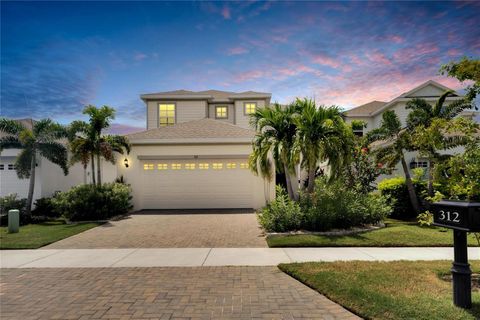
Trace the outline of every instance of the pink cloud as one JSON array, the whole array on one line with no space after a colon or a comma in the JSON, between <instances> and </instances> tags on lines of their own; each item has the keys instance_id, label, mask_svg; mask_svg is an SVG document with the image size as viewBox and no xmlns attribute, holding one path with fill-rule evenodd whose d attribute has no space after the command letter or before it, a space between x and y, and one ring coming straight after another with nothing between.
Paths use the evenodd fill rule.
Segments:
<instances>
[{"instance_id":1,"label":"pink cloud","mask_svg":"<svg viewBox=\"0 0 480 320\"><path fill-rule=\"evenodd\" d=\"M389 58L387 58L384 54L377 51L374 52L365 54L367 55L366 56L370 61L376 63L374 64L390 65L392 64Z\"/></svg>"},{"instance_id":2,"label":"pink cloud","mask_svg":"<svg viewBox=\"0 0 480 320\"><path fill-rule=\"evenodd\" d=\"M252 70L248 71L239 73L236 77L236 81L239 82L245 81L249 81L264 77L267 75L267 72L263 70Z\"/></svg>"},{"instance_id":3,"label":"pink cloud","mask_svg":"<svg viewBox=\"0 0 480 320\"><path fill-rule=\"evenodd\" d=\"M336 69L337 68L341 65L341 62L325 55L323 54L316 54L312 55L312 60L314 63L322 65L331 67Z\"/></svg>"},{"instance_id":4,"label":"pink cloud","mask_svg":"<svg viewBox=\"0 0 480 320\"><path fill-rule=\"evenodd\" d=\"M239 46L240 47L235 47L228 49L227 55L239 55L244 54L249 52L249 50L243 47Z\"/></svg>"},{"instance_id":5,"label":"pink cloud","mask_svg":"<svg viewBox=\"0 0 480 320\"><path fill-rule=\"evenodd\" d=\"M423 58L422 56L430 55L439 51L439 49L437 45L430 43L421 43L413 47L409 47L398 50L393 54L394 62L401 63L410 63L411 61L420 60Z\"/></svg>"},{"instance_id":6,"label":"pink cloud","mask_svg":"<svg viewBox=\"0 0 480 320\"><path fill-rule=\"evenodd\" d=\"M223 18L227 20L231 18L231 14L230 9L228 6L224 6L221 11L221 16L222 14Z\"/></svg>"},{"instance_id":7,"label":"pink cloud","mask_svg":"<svg viewBox=\"0 0 480 320\"><path fill-rule=\"evenodd\" d=\"M142 53L138 53L134 55L134 60L137 61L141 61L147 58L149 56L146 54Z\"/></svg>"},{"instance_id":8,"label":"pink cloud","mask_svg":"<svg viewBox=\"0 0 480 320\"><path fill-rule=\"evenodd\" d=\"M404 42L405 40L406 39L398 35L390 35L392 36L388 36L388 40L392 41L393 42L399 44Z\"/></svg>"}]
</instances>

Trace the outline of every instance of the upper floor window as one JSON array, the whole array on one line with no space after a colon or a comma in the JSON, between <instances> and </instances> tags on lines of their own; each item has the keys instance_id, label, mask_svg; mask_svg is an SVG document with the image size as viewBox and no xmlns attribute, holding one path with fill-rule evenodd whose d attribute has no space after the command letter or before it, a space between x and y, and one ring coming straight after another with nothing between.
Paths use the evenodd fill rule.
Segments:
<instances>
[{"instance_id":1,"label":"upper floor window","mask_svg":"<svg viewBox=\"0 0 480 320\"><path fill-rule=\"evenodd\" d=\"M248 115L255 113L257 104L249 102L244 104L244 112L247 116Z\"/></svg>"},{"instance_id":2,"label":"upper floor window","mask_svg":"<svg viewBox=\"0 0 480 320\"><path fill-rule=\"evenodd\" d=\"M227 119L228 117L228 110L227 106L216 106L215 109L215 117L218 119Z\"/></svg>"},{"instance_id":3,"label":"upper floor window","mask_svg":"<svg viewBox=\"0 0 480 320\"><path fill-rule=\"evenodd\" d=\"M165 126L174 125L175 123L175 104L159 104L159 126Z\"/></svg>"}]
</instances>

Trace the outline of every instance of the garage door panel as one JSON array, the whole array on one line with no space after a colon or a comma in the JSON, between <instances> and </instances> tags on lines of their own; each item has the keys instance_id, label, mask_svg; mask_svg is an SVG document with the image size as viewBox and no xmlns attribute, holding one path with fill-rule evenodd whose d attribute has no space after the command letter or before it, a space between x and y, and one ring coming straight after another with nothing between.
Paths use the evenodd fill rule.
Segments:
<instances>
[{"instance_id":1,"label":"garage door panel","mask_svg":"<svg viewBox=\"0 0 480 320\"><path fill-rule=\"evenodd\" d=\"M241 163L245 164L247 159L238 159L225 161L225 159L213 159L208 161L202 160L201 164L208 164L208 169L204 170L199 168L199 162L170 160L160 162L169 169L158 170L158 163L151 161L145 161L141 164L153 164L153 170L143 170L143 184L142 207L146 209L169 209L208 208L253 208L253 182L255 178L248 169L240 168ZM186 163L195 163L195 170L186 169ZM172 164L180 164L182 169L176 170L172 169ZM214 164L222 164L222 169L213 169ZM227 163L235 163L236 168L227 168Z\"/></svg>"}]
</instances>

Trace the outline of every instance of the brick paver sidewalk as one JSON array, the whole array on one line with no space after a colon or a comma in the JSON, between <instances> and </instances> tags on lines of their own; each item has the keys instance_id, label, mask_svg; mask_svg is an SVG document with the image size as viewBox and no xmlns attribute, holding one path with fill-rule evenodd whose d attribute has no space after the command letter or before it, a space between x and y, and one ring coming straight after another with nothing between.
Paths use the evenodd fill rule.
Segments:
<instances>
[{"instance_id":1,"label":"brick paver sidewalk","mask_svg":"<svg viewBox=\"0 0 480 320\"><path fill-rule=\"evenodd\" d=\"M198 267L194 268L88 268L66 269L1 269L1 301L0 316L3 320L16 319L206 319L359 319L352 314L333 302L273 267Z\"/></svg>"},{"instance_id":2,"label":"brick paver sidewalk","mask_svg":"<svg viewBox=\"0 0 480 320\"><path fill-rule=\"evenodd\" d=\"M219 210L206 210L194 212L190 211L180 212L176 211L148 212L148 214L135 214L125 219L111 222L49 245L43 248L50 249L65 248L78 249L107 248L169 248L232 247L267 247L267 244L253 212L240 211L236 213L231 211L223 212Z\"/></svg>"}]
</instances>

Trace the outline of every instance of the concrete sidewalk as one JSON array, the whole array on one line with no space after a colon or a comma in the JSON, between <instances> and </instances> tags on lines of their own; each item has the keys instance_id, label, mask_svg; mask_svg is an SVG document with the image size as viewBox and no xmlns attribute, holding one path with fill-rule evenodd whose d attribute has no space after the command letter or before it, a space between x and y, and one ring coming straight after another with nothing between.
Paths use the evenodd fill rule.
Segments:
<instances>
[{"instance_id":1,"label":"concrete sidewalk","mask_svg":"<svg viewBox=\"0 0 480 320\"><path fill-rule=\"evenodd\" d=\"M361 260L372 261L415 260L453 260L453 248L438 248L416 247L412 248L345 247L341 248L169 248L147 249L68 249L8 250L0 251L0 268L73 268L132 267L187 267L210 266L274 266L280 263L315 261ZM480 259L480 248L469 248L469 259L474 260Z\"/></svg>"}]
</instances>

